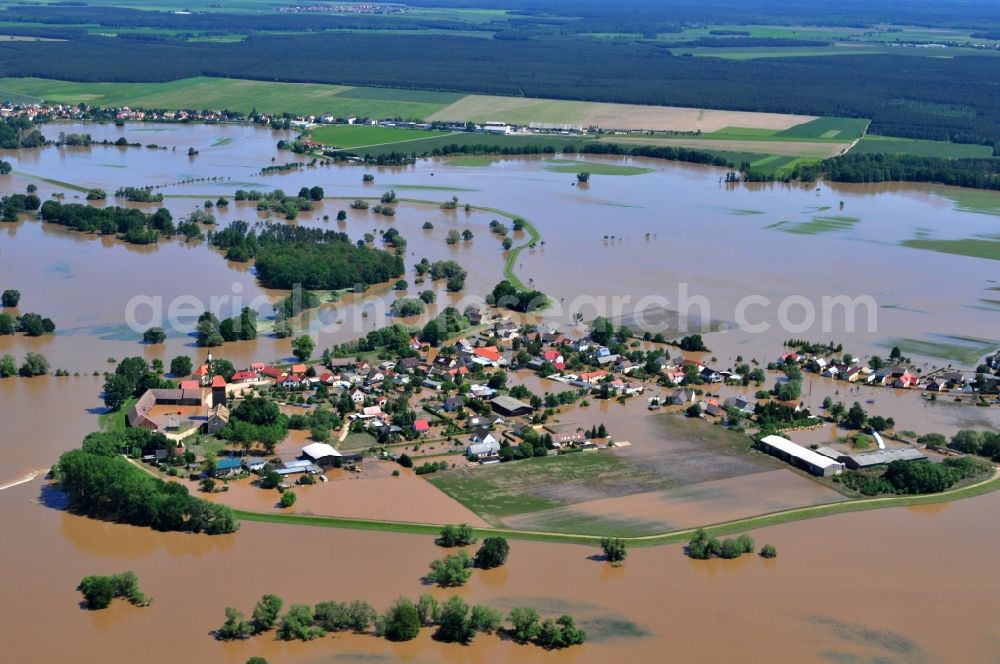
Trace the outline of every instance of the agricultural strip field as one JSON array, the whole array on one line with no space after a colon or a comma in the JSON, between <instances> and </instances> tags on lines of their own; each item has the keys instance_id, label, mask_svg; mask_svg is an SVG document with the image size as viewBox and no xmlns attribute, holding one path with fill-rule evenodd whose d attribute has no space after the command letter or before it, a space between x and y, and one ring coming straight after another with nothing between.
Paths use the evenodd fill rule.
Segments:
<instances>
[{"instance_id":1,"label":"agricultural strip field","mask_svg":"<svg viewBox=\"0 0 1000 664\"><path fill-rule=\"evenodd\" d=\"M531 123L558 124L577 124L585 127L596 126L611 129L642 129L656 131L697 131L710 132L729 127L741 127L783 130L814 119L813 116L712 110L689 108L640 105L477 95L469 95L431 115L428 120L454 120L480 122L498 121L527 125Z\"/></svg>"},{"instance_id":2,"label":"agricultural strip field","mask_svg":"<svg viewBox=\"0 0 1000 664\"><path fill-rule=\"evenodd\" d=\"M359 88L338 85L266 82L221 78L195 77L164 83L80 83L32 78L0 78L0 99L13 101L16 95L23 101L43 99L50 102L76 104L82 102L93 105L114 107L126 105L147 108L236 110L246 113L255 108L264 113L287 112L302 115L330 114L339 117L352 115L377 118L394 117L421 119L462 98L463 94L380 88Z\"/></svg>"},{"instance_id":3,"label":"agricultural strip field","mask_svg":"<svg viewBox=\"0 0 1000 664\"><path fill-rule=\"evenodd\" d=\"M627 536L639 536L743 518L808 505L825 504L847 500L845 496L787 468L666 490L641 493L623 497L597 500L566 507L540 511L506 519L507 525L516 529L601 535L610 532Z\"/></svg>"},{"instance_id":4,"label":"agricultural strip field","mask_svg":"<svg viewBox=\"0 0 1000 664\"><path fill-rule=\"evenodd\" d=\"M450 132L436 132L414 129L391 127L379 127L360 125L324 125L310 130L310 137L314 140L329 146L346 149L430 140L450 135Z\"/></svg>"},{"instance_id":5,"label":"agricultural strip field","mask_svg":"<svg viewBox=\"0 0 1000 664\"><path fill-rule=\"evenodd\" d=\"M992 156L992 149L986 145L968 144L958 144L944 141L921 140L869 135L863 138L852 148L851 152L861 154L905 154L923 157L958 158L987 158Z\"/></svg>"},{"instance_id":6,"label":"agricultural strip field","mask_svg":"<svg viewBox=\"0 0 1000 664\"><path fill-rule=\"evenodd\" d=\"M863 137L870 122L865 119L834 117L821 117L781 131L775 135L784 138L811 139L827 139L847 142Z\"/></svg>"},{"instance_id":7,"label":"agricultural strip field","mask_svg":"<svg viewBox=\"0 0 1000 664\"><path fill-rule=\"evenodd\" d=\"M507 464L466 468L431 477L429 482L497 527L512 525L513 517L639 494L677 489L764 472L782 467L780 462L752 450L745 436L678 416L662 416L652 422L652 439L621 449L568 454L521 461ZM616 523L632 533L662 531L662 520L648 515L629 523ZM574 530L581 524L575 516L562 517L564 512L552 511L554 527ZM751 513L761 513L767 509L750 503ZM715 495L710 489L703 496Z\"/></svg>"}]
</instances>

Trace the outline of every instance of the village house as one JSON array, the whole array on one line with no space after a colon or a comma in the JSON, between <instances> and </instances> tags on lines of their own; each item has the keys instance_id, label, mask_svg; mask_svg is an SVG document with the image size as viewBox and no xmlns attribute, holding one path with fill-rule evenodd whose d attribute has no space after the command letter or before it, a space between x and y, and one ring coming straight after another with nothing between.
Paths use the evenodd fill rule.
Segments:
<instances>
[{"instance_id":1,"label":"village house","mask_svg":"<svg viewBox=\"0 0 1000 664\"><path fill-rule=\"evenodd\" d=\"M589 384L596 384L608 376L607 372L603 370L598 370L591 372L585 372L580 374L578 378L581 382Z\"/></svg>"},{"instance_id":2,"label":"village house","mask_svg":"<svg viewBox=\"0 0 1000 664\"><path fill-rule=\"evenodd\" d=\"M727 399L723 402L723 406L727 409L734 409L746 414L753 414L754 412L755 404L742 395L738 395Z\"/></svg>"},{"instance_id":3,"label":"village house","mask_svg":"<svg viewBox=\"0 0 1000 664\"><path fill-rule=\"evenodd\" d=\"M442 407L444 411L450 413L459 410L465 406L465 398L459 394L445 399Z\"/></svg>"},{"instance_id":4,"label":"village house","mask_svg":"<svg viewBox=\"0 0 1000 664\"><path fill-rule=\"evenodd\" d=\"M214 477L224 477L239 474L242 470L243 465L240 459L232 457L221 457L216 462L215 470L212 473Z\"/></svg>"},{"instance_id":5,"label":"village house","mask_svg":"<svg viewBox=\"0 0 1000 664\"><path fill-rule=\"evenodd\" d=\"M672 405L683 405L692 404L695 402L697 395L692 390L684 389L679 389L671 393L667 398L668 403Z\"/></svg>"}]
</instances>

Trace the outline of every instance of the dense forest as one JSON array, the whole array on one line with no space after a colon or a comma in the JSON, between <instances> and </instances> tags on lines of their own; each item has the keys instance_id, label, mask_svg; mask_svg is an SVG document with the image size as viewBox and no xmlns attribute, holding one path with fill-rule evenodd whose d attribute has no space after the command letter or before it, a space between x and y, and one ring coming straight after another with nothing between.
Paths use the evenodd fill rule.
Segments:
<instances>
[{"instance_id":1,"label":"dense forest","mask_svg":"<svg viewBox=\"0 0 1000 664\"><path fill-rule=\"evenodd\" d=\"M821 175L832 182L871 183L895 181L925 182L984 189L1000 189L1000 159L950 159L904 155L848 154L826 160L815 166L804 167L796 174L804 180L812 180Z\"/></svg>"},{"instance_id":2,"label":"dense forest","mask_svg":"<svg viewBox=\"0 0 1000 664\"><path fill-rule=\"evenodd\" d=\"M516 41L440 35L344 34L255 35L236 43L152 41L89 37L61 42L4 42L0 48L0 76L35 76L83 81L159 82L200 75L298 82L335 83L527 96L871 118L871 133L996 145L1000 140L1000 58L977 56L942 58L887 55L781 58L741 61L673 56L661 43L604 41L574 38Z\"/></svg>"}]
</instances>

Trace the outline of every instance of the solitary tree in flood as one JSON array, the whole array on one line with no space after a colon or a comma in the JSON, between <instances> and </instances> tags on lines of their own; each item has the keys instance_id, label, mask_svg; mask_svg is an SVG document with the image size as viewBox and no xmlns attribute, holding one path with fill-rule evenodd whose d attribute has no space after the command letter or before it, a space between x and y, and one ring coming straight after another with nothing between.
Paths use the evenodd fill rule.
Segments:
<instances>
[{"instance_id":1,"label":"solitary tree in flood","mask_svg":"<svg viewBox=\"0 0 1000 664\"><path fill-rule=\"evenodd\" d=\"M601 547L608 561L612 563L618 563L623 562L627 555L627 551L625 543L621 538L603 538L601 542Z\"/></svg>"}]
</instances>

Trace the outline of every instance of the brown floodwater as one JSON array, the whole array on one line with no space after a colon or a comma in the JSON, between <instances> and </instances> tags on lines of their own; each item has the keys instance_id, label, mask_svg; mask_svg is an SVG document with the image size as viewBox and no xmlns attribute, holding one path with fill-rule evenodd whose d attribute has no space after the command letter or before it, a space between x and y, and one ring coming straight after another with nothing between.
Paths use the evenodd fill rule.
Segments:
<instances>
[{"instance_id":1,"label":"brown floodwater","mask_svg":"<svg viewBox=\"0 0 1000 664\"><path fill-rule=\"evenodd\" d=\"M429 589L419 581L429 561L442 554L427 537L249 523L233 536L213 537L156 532L73 517L45 504L51 499L37 482L1 492L0 513L6 534L0 541L0 578L5 598L0 630L9 661L67 662L98 658L111 664L133 662L140 651L145 662L242 662L256 654L278 663L349 661L599 662L614 657L637 661L660 659L665 649L680 661L764 661L780 649L780 661L993 661L1000 632L994 620L1000 583L988 570L1000 536L982 523L1000 507L997 494L955 503L940 511L897 509L842 515L754 531L758 543L771 542L780 552L773 562L748 556L735 561L693 561L684 557L681 545L631 550L626 565L616 570L594 559L594 547L512 542L509 564L497 571L478 571L459 593L465 600L503 608L531 604L547 615L571 612L591 632L590 644L554 654L482 634L468 647L435 643L426 630L415 642L398 645L368 636L331 636L307 644L276 642L268 635L232 645L216 642L209 633L222 622L224 606L237 606L248 612L261 593L274 591L291 604L363 598L384 609L398 595L414 596ZM92 613L79 608L75 584L86 574L124 571L134 569L153 604L141 610L118 602L108 611ZM168 631L170 647L149 647L163 640ZM429 588L440 599L451 593Z\"/></svg>"},{"instance_id":2,"label":"brown floodwater","mask_svg":"<svg viewBox=\"0 0 1000 664\"><path fill-rule=\"evenodd\" d=\"M778 657L783 661L994 661L1000 648L995 616L1000 582L990 570L1000 534L989 526L1000 507L997 493L953 504L842 515L764 529L753 535L778 547L779 559L697 562L685 558L679 545L631 551L624 568L608 568L589 547L513 542L510 564L499 570L477 573L459 595L502 608L533 604L545 614L573 613L588 627L592 643L556 654L482 635L469 647L438 644L428 634L401 646L367 636L336 636L305 644L281 644L267 637L221 645L210 636L230 604L249 612L260 593L275 592L291 603L362 598L383 609L398 595L417 596L428 561L440 555L431 538L250 523L234 536L212 537L157 532L74 517L36 480L0 490L0 583L5 601L0 616L5 661L62 662L97 659L114 664L136 661L241 663L256 653L281 664L342 661L578 662L655 659L756 661ZM630 298L601 313L678 307L678 284L708 299L711 311L691 311L718 321L731 321L739 298L755 293L776 302L788 295L871 295L877 303L878 328L850 333L817 325L793 334L775 327L758 335L726 330L706 335L715 363L728 369L738 356L772 361L788 336L841 340L854 355L878 353L895 337L964 344L955 337L996 341L995 262L905 248L898 243L916 237L958 239L995 232L996 216L957 209L945 189L913 186L726 187L719 169L626 159L653 172L627 177L593 176L588 187L572 187L573 173L551 172L543 158L504 159L476 169L435 159L404 168L371 169L377 184L364 186L357 167L325 166L263 177L260 167L298 159L275 149L279 134L246 126L67 125L61 129L177 147L166 151L98 147L4 152L17 172L2 179L3 194L36 184L44 199L59 191L70 201L83 196L58 182L114 190L121 186L160 185L175 219L236 188L296 190L318 184L335 197L377 196L385 190L431 203L403 202L394 220L351 210L345 223L330 221L347 201L327 200L294 223L345 230L354 239L395 226L407 240L407 297L432 286L416 284L412 265L422 257L458 260L469 272L467 294L484 295L500 278L504 261L499 238L489 233L490 212L443 212L435 203L452 197L524 216L537 224L545 243L522 252L514 268L521 278L554 298L551 317L569 331L578 296ZM60 333L37 339L1 337L0 353L43 352L53 364L87 376L0 380L0 487L45 469L96 426L101 378L88 375L129 354L167 360L179 353L201 356L191 337L171 330L164 346L145 347L124 323L129 300L138 295L205 308L223 296L230 316L233 299L273 301L285 294L260 288L249 266L228 263L215 250L174 241L138 248L26 220L0 226L0 287L22 290L21 309L53 317ZM330 483L302 489L295 511L426 521L476 520L470 512L412 475L392 479L388 466L372 466L358 480L339 473ZM948 402L926 403L914 392L861 387L816 378L805 396L815 409L825 396L876 403L867 407L918 433L999 426L998 410ZM633 443L615 454L657 464L651 445L666 444L696 451L697 441L673 440L639 397L624 405L597 401L560 409L560 423L586 427L605 422L615 438ZM751 459L719 481L727 495L715 505L683 509L684 492L668 505L671 522L690 523L699 509L725 516L741 512L740 498L776 477L774 503L835 500L770 459ZM399 295L384 284L313 315L310 329L321 347L359 336L389 321L385 306ZM121 604L99 614L80 610L74 588L83 575L135 569L154 604L143 610ZM263 334L257 341L231 344L216 352L238 363L288 358L289 343ZM274 495L241 485L225 499L262 510ZM217 222L261 218L252 206L230 203ZM475 240L449 247L443 239L448 229L472 229ZM566 387L530 376L522 381L538 394ZM821 442L838 434L832 428L798 434L803 442ZM462 303L438 282L436 307ZM759 306L750 318L774 324L777 312ZM617 511L622 503L590 505L595 516ZM747 390L711 387L720 398Z\"/></svg>"}]
</instances>

